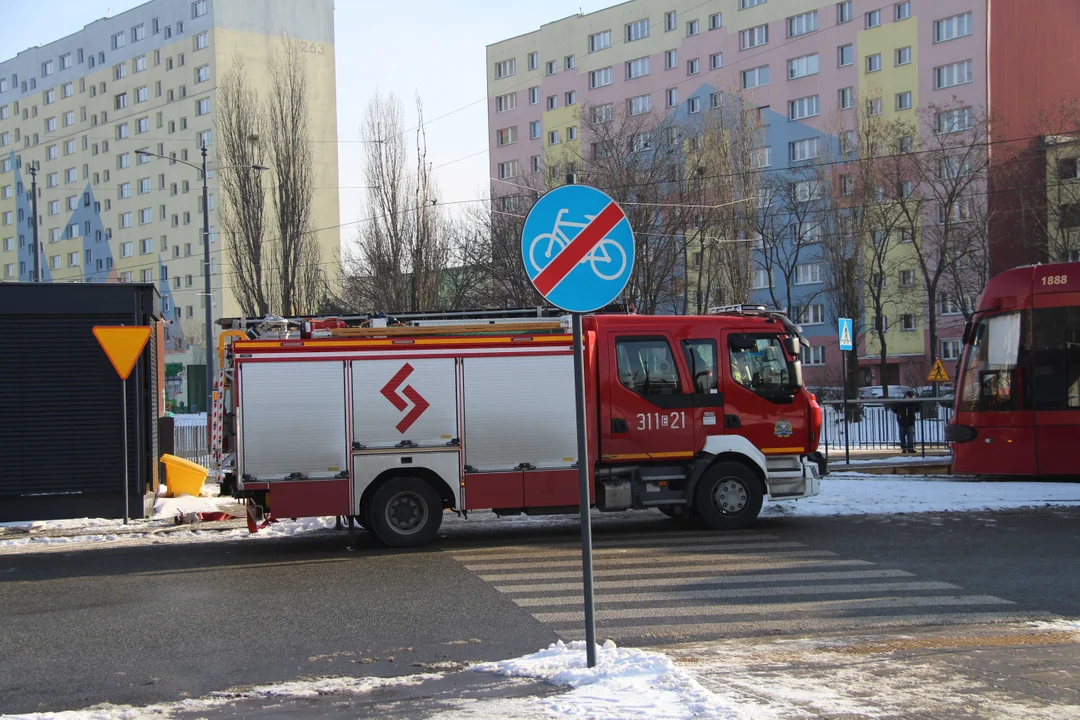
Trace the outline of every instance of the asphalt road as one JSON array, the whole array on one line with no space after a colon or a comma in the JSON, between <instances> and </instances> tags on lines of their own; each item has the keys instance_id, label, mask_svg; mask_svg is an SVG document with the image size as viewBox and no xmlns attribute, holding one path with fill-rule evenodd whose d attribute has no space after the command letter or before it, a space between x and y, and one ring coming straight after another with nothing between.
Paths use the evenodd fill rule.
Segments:
<instances>
[{"instance_id":1,"label":"asphalt road","mask_svg":"<svg viewBox=\"0 0 1080 720\"><path fill-rule=\"evenodd\" d=\"M550 557L572 568L577 527L572 519L535 522L500 521L489 516L445 523L442 538L424 551L387 551L362 534L357 552L346 551L343 533L204 544L108 547L0 555L0 713L77 709L103 701L139 705L177 700L231 687L326 675L394 675L452 668L469 661L500 659L534 651L560 638L559 630L576 625L565 612L544 613L525 605L477 565L477 556L514 563ZM875 517L765 519L744 538L731 536L733 564L757 562L738 553L792 553L791 563L843 563L927 585L956 585L943 595L984 598L992 607L969 610L1019 617L1046 614L1080 617L1080 578L1075 569L1080 538L1080 509L1049 508L1029 511ZM603 553L655 553L625 560L633 567L663 567L666 552L694 551L695 534L680 540L677 526L656 513L631 513L600 518L594 532ZM634 617L656 617L655 607L686 606L687 618L666 618L682 641L706 633L692 609L712 600L695 599L656 603L642 611L639 604L611 605ZM564 593L553 591L530 602L535 606ZM836 623L836 610L822 610L819 617ZM765 600L748 600L746 613ZM857 612L842 622L858 623ZM963 601L952 612L968 611Z\"/></svg>"}]
</instances>

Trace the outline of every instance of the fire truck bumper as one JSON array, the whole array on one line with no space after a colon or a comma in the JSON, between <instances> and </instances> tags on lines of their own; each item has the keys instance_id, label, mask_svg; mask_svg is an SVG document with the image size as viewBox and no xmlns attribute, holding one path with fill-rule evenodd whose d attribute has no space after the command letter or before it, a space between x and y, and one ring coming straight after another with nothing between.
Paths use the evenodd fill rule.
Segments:
<instances>
[{"instance_id":1,"label":"fire truck bumper","mask_svg":"<svg viewBox=\"0 0 1080 720\"><path fill-rule=\"evenodd\" d=\"M811 497L819 494L823 465L811 456L787 456L780 458L774 457L769 458L769 471L767 481L770 500L790 500Z\"/></svg>"}]
</instances>

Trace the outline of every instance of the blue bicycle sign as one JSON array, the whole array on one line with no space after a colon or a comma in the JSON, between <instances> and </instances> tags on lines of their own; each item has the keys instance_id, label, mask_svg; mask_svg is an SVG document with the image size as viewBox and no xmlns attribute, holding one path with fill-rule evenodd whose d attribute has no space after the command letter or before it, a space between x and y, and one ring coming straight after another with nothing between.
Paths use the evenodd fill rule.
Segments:
<instances>
[{"instance_id":1,"label":"blue bicycle sign","mask_svg":"<svg viewBox=\"0 0 1080 720\"><path fill-rule=\"evenodd\" d=\"M620 207L603 192L586 186L568 185L556 189L542 196L527 216L522 235L522 254L525 270L536 288L550 303L572 312L590 312L608 305L622 292L632 272L634 257L634 239L628 220Z\"/></svg>"}]
</instances>

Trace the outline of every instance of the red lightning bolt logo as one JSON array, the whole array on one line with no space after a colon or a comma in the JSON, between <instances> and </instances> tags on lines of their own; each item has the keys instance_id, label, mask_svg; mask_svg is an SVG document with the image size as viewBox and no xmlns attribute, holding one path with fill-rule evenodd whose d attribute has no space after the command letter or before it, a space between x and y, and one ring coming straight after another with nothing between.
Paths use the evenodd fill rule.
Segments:
<instances>
[{"instance_id":1,"label":"red lightning bolt logo","mask_svg":"<svg viewBox=\"0 0 1080 720\"><path fill-rule=\"evenodd\" d=\"M404 412L411 402L413 407L397 425L396 429L402 434L411 427L431 405L410 385L404 387L399 395L398 389L412 373L415 369L406 362L381 390L381 394L400 412Z\"/></svg>"}]
</instances>

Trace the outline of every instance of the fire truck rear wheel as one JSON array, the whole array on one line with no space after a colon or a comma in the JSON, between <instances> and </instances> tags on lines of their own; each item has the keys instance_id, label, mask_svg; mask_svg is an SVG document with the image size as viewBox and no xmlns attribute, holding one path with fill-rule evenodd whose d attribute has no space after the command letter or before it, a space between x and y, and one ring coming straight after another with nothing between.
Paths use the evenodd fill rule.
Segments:
<instances>
[{"instance_id":1,"label":"fire truck rear wheel","mask_svg":"<svg viewBox=\"0 0 1080 720\"><path fill-rule=\"evenodd\" d=\"M750 526L760 513L764 497L761 481L751 469L739 462L722 462L709 469L695 489L695 508L702 519L709 527L719 530L738 529Z\"/></svg>"},{"instance_id":2,"label":"fire truck rear wheel","mask_svg":"<svg viewBox=\"0 0 1080 720\"><path fill-rule=\"evenodd\" d=\"M370 521L372 530L382 543L392 547L411 547L425 545L434 538L441 524L442 516L442 502L434 488L423 480L413 477L394 477L378 488L371 500Z\"/></svg>"}]
</instances>

